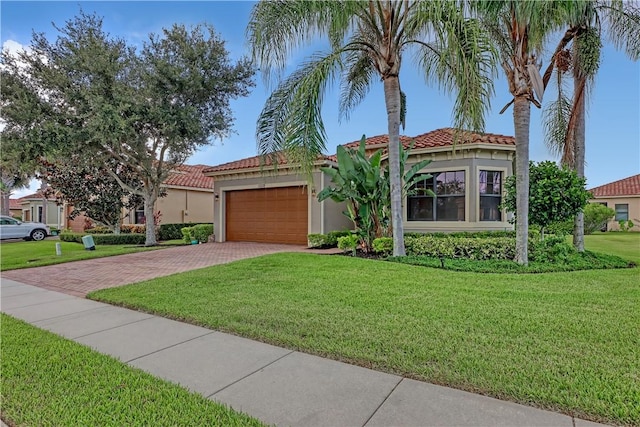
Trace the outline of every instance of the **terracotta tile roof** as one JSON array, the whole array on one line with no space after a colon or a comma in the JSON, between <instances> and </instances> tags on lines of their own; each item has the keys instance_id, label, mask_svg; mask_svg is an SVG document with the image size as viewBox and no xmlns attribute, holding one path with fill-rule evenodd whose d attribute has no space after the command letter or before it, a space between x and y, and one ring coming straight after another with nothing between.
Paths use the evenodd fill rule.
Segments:
<instances>
[{"instance_id":1,"label":"terracotta tile roof","mask_svg":"<svg viewBox=\"0 0 640 427\"><path fill-rule=\"evenodd\" d=\"M416 136L412 138L415 142L414 149L452 146L454 142L455 129L451 128L443 128ZM479 144L488 144L508 146L515 146L515 138L511 136L499 135L501 134L484 133L462 132L460 140L456 141L456 145ZM407 146L407 142L403 145Z\"/></svg>"},{"instance_id":2,"label":"terracotta tile roof","mask_svg":"<svg viewBox=\"0 0 640 427\"><path fill-rule=\"evenodd\" d=\"M35 191L37 192L22 197L18 199L17 200L21 203L30 199L36 199L41 200L42 198L42 191L40 190ZM54 201L56 200L55 196L51 193L47 195L47 200Z\"/></svg>"},{"instance_id":3,"label":"terracotta tile roof","mask_svg":"<svg viewBox=\"0 0 640 427\"><path fill-rule=\"evenodd\" d=\"M235 161L226 163L205 169L205 173L219 172L237 170L249 169L272 166L273 164L273 158L270 156L255 156ZM285 165L289 162L284 154L278 152L277 157L277 165ZM322 155L317 159L320 161L332 158L331 157Z\"/></svg>"},{"instance_id":4,"label":"terracotta tile roof","mask_svg":"<svg viewBox=\"0 0 640 427\"><path fill-rule=\"evenodd\" d=\"M203 175L204 170L210 168L210 166L204 165L181 165L171 172L169 176L165 181L164 184L168 186L173 186L195 188L209 189L213 190L213 178Z\"/></svg>"},{"instance_id":5,"label":"terracotta tile roof","mask_svg":"<svg viewBox=\"0 0 640 427\"><path fill-rule=\"evenodd\" d=\"M415 142L414 149L422 149L453 146L454 136L455 129L451 128L444 128L425 133L414 137L410 137L403 135L399 135L404 147L408 149L413 139ZM479 133L465 132L462 136L462 140L457 142L457 145L470 144L491 144L507 146L515 146L515 137L488 133ZM272 165L272 159L267 156L265 163L260 163L264 160L262 156L256 156L219 165L206 169L205 173L229 171L253 168ZM388 143L388 136L384 134L367 138L365 143L367 147L367 151L385 148ZM360 139L343 145L346 147L353 148L359 147ZM327 160L336 161L336 155L331 155L327 156L321 156L318 160ZM278 157L278 165L287 164L286 157L280 154Z\"/></svg>"},{"instance_id":6,"label":"terracotta tile roof","mask_svg":"<svg viewBox=\"0 0 640 427\"><path fill-rule=\"evenodd\" d=\"M19 199L11 199L10 197L9 201L9 205L10 209L21 209L21 201L20 203Z\"/></svg>"},{"instance_id":7,"label":"terracotta tile roof","mask_svg":"<svg viewBox=\"0 0 640 427\"><path fill-rule=\"evenodd\" d=\"M640 174L633 176L596 187L589 190L593 195L595 197L627 196L636 195L634 196L640 195Z\"/></svg>"}]
</instances>

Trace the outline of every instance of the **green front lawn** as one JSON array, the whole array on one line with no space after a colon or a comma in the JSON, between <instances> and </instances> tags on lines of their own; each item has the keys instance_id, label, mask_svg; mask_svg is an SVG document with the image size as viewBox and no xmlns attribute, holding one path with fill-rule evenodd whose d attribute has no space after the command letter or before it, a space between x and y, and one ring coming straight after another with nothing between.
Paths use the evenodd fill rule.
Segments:
<instances>
[{"instance_id":1,"label":"green front lawn","mask_svg":"<svg viewBox=\"0 0 640 427\"><path fill-rule=\"evenodd\" d=\"M640 232L607 232L605 233L598 233L585 236L585 248L591 251L614 254L634 262L640 266Z\"/></svg>"},{"instance_id":2,"label":"green front lawn","mask_svg":"<svg viewBox=\"0 0 640 427\"><path fill-rule=\"evenodd\" d=\"M0 244L0 271L57 264L80 260L132 253L142 251L159 249L170 246L182 241L163 242L162 245L148 248L139 246L127 245L97 245L94 251L87 251L82 244L71 242L60 242L56 240L44 240L42 241L9 242ZM56 242L61 244L61 256L56 256Z\"/></svg>"},{"instance_id":3,"label":"green front lawn","mask_svg":"<svg viewBox=\"0 0 640 427\"><path fill-rule=\"evenodd\" d=\"M558 411L592 420L631 425L640 425L640 358L637 353L640 346L640 290L638 269L602 270L527 275L463 273L348 257L294 253L272 255L231 263L90 294L91 298L147 311L282 346L427 381Z\"/></svg>"},{"instance_id":4,"label":"green front lawn","mask_svg":"<svg viewBox=\"0 0 640 427\"><path fill-rule=\"evenodd\" d=\"M154 377L138 369L130 367L108 356L96 352L84 346L42 330L5 315L0 315L1 325L1 379L2 419L10 425L91 426L164 426L168 425L245 426L262 426L261 422L165 381Z\"/></svg>"}]
</instances>

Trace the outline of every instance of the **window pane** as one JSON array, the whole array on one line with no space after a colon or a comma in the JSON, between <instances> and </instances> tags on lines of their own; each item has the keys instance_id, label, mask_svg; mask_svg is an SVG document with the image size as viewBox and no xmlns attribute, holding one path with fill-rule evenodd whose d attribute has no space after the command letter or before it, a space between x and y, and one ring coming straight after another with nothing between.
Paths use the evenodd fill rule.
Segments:
<instances>
[{"instance_id":1,"label":"window pane","mask_svg":"<svg viewBox=\"0 0 640 427\"><path fill-rule=\"evenodd\" d=\"M499 207L501 201L501 197L489 196L480 196L480 204L479 221L501 221L501 211Z\"/></svg>"},{"instance_id":2,"label":"window pane","mask_svg":"<svg viewBox=\"0 0 640 427\"><path fill-rule=\"evenodd\" d=\"M410 221L465 221L465 171L447 171L445 172L433 172L431 178L422 182L413 187L419 191L414 195L407 198L407 219ZM418 190L422 188L427 188L432 190L436 195L436 197L425 196L424 192ZM434 204L436 207L434 213Z\"/></svg>"},{"instance_id":3,"label":"window pane","mask_svg":"<svg viewBox=\"0 0 640 427\"><path fill-rule=\"evenodd\" d=\"M615 207L615 219L616 221L620 221L622 220L626 221L629 219L628 216L628 204L616 204Z\"/></svg>"},{"instance_id":4,"label":"window pane","mask_svg":"<svg viewBox=\"0 0 640 427\"><path fill-rule=\"evenodd\" d=\"M490 194L501 195L501 181L502 171L480 171L480 177L479 190L480 194Z\"/></svg>"},{"instance_id":5,"label":"window pane","mask_svg":"<svg viewBox=\"0 0 640 427\"><path fill-rule=\"evenodd\" d=\"M463 196L449 196L445 197L437 197L437 203L436 221L464 221L465 199Z\"/></svg>"},{"instance_id":6,"label":"window pane","mask_svg":"<svg viewBox=\"0 0 640 427\"><path fill-rule=\"evenodd\" d=\"M433 221L433 197L409 197L407 207L407 219L410 221L414 221L418 220L423 221Z\"/></svg>"}]
</instances>

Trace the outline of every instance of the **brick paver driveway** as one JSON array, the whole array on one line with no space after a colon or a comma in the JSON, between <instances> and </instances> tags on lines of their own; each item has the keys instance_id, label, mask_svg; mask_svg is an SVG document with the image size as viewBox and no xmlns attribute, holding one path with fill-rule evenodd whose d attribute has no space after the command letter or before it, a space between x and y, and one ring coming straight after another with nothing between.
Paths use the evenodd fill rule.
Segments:
<instances>
[{"instance_id":1,"label":"brick paver driveway","mask_svg":"<svg viewBox=\"0 0 640 427\"><path fill-rule=\"evenodd\" d=\"M209 266L262 255L280 252L292 252L307 251L305 247L288 245L235 242L224 242L185 246L66 263L55 265L2 272L2 277L24 283L81 297L94 290L109 288Z\"/></svg>"}]
</instances>

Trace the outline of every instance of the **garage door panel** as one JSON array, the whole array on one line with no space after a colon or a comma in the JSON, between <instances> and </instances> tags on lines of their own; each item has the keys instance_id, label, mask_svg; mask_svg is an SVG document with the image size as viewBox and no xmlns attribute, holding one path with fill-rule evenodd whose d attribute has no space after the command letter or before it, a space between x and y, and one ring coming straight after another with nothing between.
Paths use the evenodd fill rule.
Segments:
<instances>
[{"instance_id":1,"label":"garage door panel","mask_svg":"<svg viewBox=\"0 0 640 427\"><path fill-rule=\"evenodd\" d=\"M233 241L247 241L280 243L307 244L308 222L308 199L306 187L278 187L278 188L243 190L225 192L226 202L226 240Z\"/></svg>"}]
</instances>

